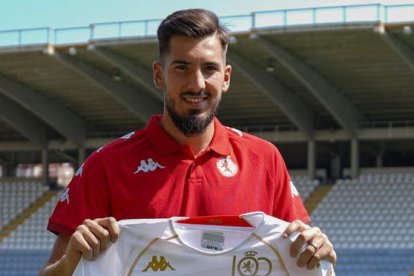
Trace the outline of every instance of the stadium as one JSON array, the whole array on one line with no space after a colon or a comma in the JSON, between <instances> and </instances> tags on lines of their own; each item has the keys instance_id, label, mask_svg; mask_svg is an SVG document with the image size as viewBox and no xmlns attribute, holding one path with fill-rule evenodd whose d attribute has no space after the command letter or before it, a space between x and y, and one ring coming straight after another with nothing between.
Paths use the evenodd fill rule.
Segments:
<instances>
[{"instance_id":1,"label":"stadium","mask_svg":"<svg viewBox=\"0 0 414 276\"><path fill-rule=\"evenodd\" d=\"M231 89L223 97L218 116L225 125L259 136L275 144L284 156L292 178L311 215L313 224L321 228L331 239L338 254L337 275L414 275L414 119L414 5L394 5L369 4L359 5L264 11L219 18L232 34L227 61L233 68ZM151 64L158 56L156 30L161 20L141 20L136 21L92 23L88 26L58 29L42 28L0 31L0 275L36 275L46 261L56 236L46 231L47 220L68 181L89 154L109 142L145 125L150 116L163 110L162 94L153 87Z\"/></svg>"}]
</instances>

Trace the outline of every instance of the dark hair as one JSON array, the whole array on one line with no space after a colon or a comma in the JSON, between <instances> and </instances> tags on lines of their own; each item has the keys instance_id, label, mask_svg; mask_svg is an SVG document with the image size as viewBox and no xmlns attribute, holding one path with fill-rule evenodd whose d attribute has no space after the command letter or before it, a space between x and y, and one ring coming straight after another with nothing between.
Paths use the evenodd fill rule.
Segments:
<instances>
[{"instance_id":1,"label":"dark hair","mask_svg":"<svg viewBox=\"0 0 414 276\"><path fill-rule=\"evenodd\" d=\"M157 33L159 44L159 53L161 59L168 52L170 39L174 36L184 36L192 38L201 38L216 33L221 43L224 53L227 49L229 38L227 30L219 24L219 19L213 12L202 9L188 9L177 11L171 14L163 20L158 28Z\"/></svg>"}]
</instances>

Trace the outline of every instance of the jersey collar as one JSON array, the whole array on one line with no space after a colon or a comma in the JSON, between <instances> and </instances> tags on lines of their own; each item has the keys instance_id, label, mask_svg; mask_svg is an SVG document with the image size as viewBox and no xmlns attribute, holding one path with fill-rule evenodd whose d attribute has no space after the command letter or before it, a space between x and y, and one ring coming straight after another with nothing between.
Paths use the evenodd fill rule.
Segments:
<instances>
[{"instance_id":1,"label":"jersey collar","mask_svg":"<svg viewBox=\"0 0 414 276\"><path fill-rule=\"evenodd\" d=\"M160 121L163 115L153 115L150 119L147 125L144 130L147 135L157 154L162 155L170 154L177 151L185 150L187 146L181 145L174 140L161 126ZM212 150L222 156L227 156L232 154L232 148L228 136L226 128L221 124L217 118L214 118L215 132L212 140L209 146L206 150Z\"/></svg>"}]
</instances>

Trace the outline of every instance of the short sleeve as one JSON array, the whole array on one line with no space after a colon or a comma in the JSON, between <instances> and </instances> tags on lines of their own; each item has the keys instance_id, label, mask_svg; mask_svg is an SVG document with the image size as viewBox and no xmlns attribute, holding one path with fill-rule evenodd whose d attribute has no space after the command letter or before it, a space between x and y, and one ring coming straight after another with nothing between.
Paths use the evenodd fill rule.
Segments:
<instances>
[{"instance_id":1,"label":"short sleeve","mask_svg":"<svg viewBox=\"0 0 414 276\"><path fill-rule=\"evenodd\" d=\"M48 230L56 234L61 233L71 235L75 231L76 227L82 223L86 219L92 219L110 216L110 202L108 182L106 174L106 170L101 159L99 152L94 152L77 171L69 184L62 193L49 220L48 226Z\"/></svg>"},{"instance_id":2,"label":"short sleeve","mask_svg":"<svg viewBox=\"0 0 414 276\"><path fill-rule=\"evenodd\" d=\"M306 223L310 222L310 218L305 208L301 198L289 176L287 168L283 159L279 151L276 148L276 152L274 158L275 172L274 170L275 187L275 203L273 212L273 216L286 221L291 222L294 220L299 219Z\"/></svg>"}]
</instances>

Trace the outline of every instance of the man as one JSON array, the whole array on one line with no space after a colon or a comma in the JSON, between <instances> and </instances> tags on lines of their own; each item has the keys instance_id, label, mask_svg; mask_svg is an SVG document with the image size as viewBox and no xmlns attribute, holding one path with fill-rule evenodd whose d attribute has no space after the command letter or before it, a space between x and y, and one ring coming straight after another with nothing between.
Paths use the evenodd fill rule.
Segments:
<instances>
[{"instance_id":1,"label":"man","mask_svg":"<svg viewBox=\"0 0 414 276\"><path fill-rule=\"evenodd\" d=\"M285 231L286 238L297 231L301 233L291 247L291 257L299 255L297 264L311 269L317 266L321 259L327 259L335 263L336 255L327 237L317 228L313 228L305 224L309 219L305 209L290 180L283 160L278 151L272 144L253 136L222 126L215 116L222 94L229 90L232 66L226 64L226 54L229 34L219 25L216 15L206 10L196 9L174 12L163 21L158 30L160 60L153 63L154 85L164 93L164 111L162 116L153 116L145 128L129 134L94 152L78 171L59 202L49 222L48 229L59 235L42 275L71 275L82 256L87 259L95 259L108 245L109 241L115 242L120 232L116 220L132 218L167 218L173 216L236 215L253 211L261 211L284 220L292 222Z\"/></svg>"}]
</instances>

